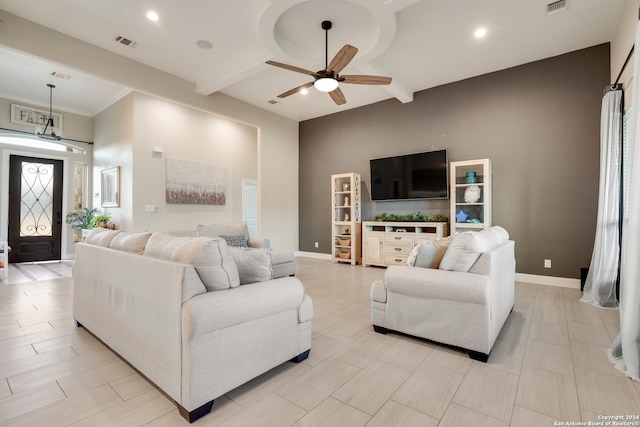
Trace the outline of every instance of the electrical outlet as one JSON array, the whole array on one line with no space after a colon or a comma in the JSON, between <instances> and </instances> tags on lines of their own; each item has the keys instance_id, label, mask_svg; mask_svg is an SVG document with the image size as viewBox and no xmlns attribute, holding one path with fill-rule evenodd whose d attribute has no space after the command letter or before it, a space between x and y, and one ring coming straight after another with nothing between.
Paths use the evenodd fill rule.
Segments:
<instances>
[{"instance_id":1,"label":"electrical outlet","mask_svg":"<svg viewBox=\"0 0 640 427\"><path fill-rule=\"evenodd\" d=\"M549 259L545 259L544 262L544 268L546 268L550 269L551 267L551 260Z\"/></svg>"},{"instance_id":2,"label":"electrical outlet","mask_svg":"<svg viewBox=\"0 0 640 427\"><path fill-rule=\"evenodd\" d=\"M319 247L319 243L317 242L315 242L315 248L318 248Z\"/></svg>"}]
</instances>

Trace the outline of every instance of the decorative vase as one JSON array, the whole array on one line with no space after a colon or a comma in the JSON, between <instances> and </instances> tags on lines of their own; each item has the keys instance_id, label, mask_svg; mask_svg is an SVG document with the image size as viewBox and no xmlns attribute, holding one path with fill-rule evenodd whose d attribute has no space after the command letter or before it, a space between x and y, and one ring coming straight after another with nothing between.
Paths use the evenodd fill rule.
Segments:
<instances>
[{"instance_id":1,"label":"decorative vase","mask_svg":"<svg viewBox=\"0 0 640 427\"><path fill-rule=\"evenodd\" d=\"M466 183L469 184L475 184L476 182L476 172L472 172L474 171L470 172L467 172L466 175Z\"/></svg>"}]
</instances>

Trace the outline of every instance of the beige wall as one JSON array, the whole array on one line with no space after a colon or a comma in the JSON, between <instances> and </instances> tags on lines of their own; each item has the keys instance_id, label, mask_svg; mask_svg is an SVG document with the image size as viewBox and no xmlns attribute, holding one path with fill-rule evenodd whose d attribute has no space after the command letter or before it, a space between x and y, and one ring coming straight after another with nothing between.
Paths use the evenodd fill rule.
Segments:
<instances>
[{"instance_id":1,"label":"beige wall","mask_svg":"<svg viewBox=\"0 0 640 427\"><path fill-rule=\"evenodd\" d=\"M192 83L112 53L0 10L0 18L3 22L1 43L5 46L62 64L129 87L138 92L145 93L249 125L258 129L258 174L260 206L259 225L261 235L270 239L273 247L285 250L298 250L298 123L218 93L208 96L198 95Z\"/></svg>"}]
</instances>

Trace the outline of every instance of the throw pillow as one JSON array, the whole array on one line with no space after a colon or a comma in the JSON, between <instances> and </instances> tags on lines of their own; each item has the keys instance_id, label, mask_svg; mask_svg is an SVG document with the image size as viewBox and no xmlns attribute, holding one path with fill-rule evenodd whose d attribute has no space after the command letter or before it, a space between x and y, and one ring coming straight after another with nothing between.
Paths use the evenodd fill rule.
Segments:
<instances>
[{"instance_id":1,"label":"throw pillow","mask_svg":"<svg viewBox=\"0 0 640 427\"><path fill-rule=\"evenodd\" d=\"M455 235L441 262L439 267L441 270L454 271L459 271L468 272L470 269L480 256L480 251L474 246L474 232L464 232Z\"/></svg>"},{"instance_id":2,"label":"throw pillow","mask_svg":"<svg viewBox=\"0 0 640 427\"><path fill-rule=\"evenodd\" d=\"M438 268L445 253L451 242L451 238L445 238L443 239L439 239L422 242L414 246L414 247L407 260L407 265L416 267L427 268Z\"/></svg>"},{"instance_id":3,"label":"throw pillow","mask_svg":"<svg viewBox=\"0 0 640 427\"><path fill-rule=\"evenodd\" d=\"M192 238L172 236L161 232L151 234L143 255L186 264L192 264L208 291L220 290L238 286L240 282L237 268L234 260L224 239L205 237Z\"/></svg>"},{"instance_id":4,"label":"throw pillow","mask_svg":"<svg viewBox=\"0 0 640 427\"><path fill-rule=\"evenodd\" d=\"M132 233L130 232L121 232L113 238L110 244L111 248L127 252L138 254L143 254L147 243L151 235L151 232Z\"/></svg>"},{"instance_id":5,"label":"throw pillow","mask_svg":"<svg viewBox=\"0 0 640 427\"><path fill-rule=\"evenodd\" d=\"M84 243L98 246L109 247L112 241L122 230L110 230L103 228L94 228L87 236L84 241Z\"/></svg>"},{"instance_id":6,"label":"throw pillow","mask_svg":"<svg viewBox=\"0 0 640 427\"><path fill-rule=\"evenodd\" d=\"M272 279L273 274L272 269L272 262L271 249L228 247L236 264L238 270L240 285L255 283Z\"/></svg>"},{"instance_id":7,"label":"throw pillow","mask_svg":"<svg viewBox=\"0 0 640 427\"><path fill-rule=\"evenodd\" d=\"M244 247L244 248L248 247L247 240L244 235L227 235L224 234L217 236L224 239L230 247Z\"/></svg>"},{"instance_id":8,"label":"throw pillow","mask_svg":"<svg viewBox=\"0 0 640 427\"><path fill-rule=\"evenodd\" d=\"M497 236L498 241L498 245L501 245L505 243L509 240L509 235L507 231L502 227L498 226L494 226L488 229Z\"/></svg>"}]
</instances>

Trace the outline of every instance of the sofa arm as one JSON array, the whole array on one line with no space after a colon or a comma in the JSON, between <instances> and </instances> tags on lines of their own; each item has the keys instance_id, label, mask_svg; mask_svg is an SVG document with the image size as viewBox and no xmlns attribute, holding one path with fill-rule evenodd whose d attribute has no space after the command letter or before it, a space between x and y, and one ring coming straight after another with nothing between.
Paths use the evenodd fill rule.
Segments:
<instances>
[{"instance_id":1,"label":"sofa arm","mask_svg":"<svg viewBox=\"0 0 640 427\"><path fill-rule=\"evenodd\" d=\"M270 243L269 239L264 239L252 237L249 237L249 238L247 243L249 247L254 248L270 248Z\"/></svg>"},{"instance_id":2,"label":"sofa arm","mask_svg":"<svg viewBox=\"0 0 640 427\"><path fill-rule=\"evenodd\" d=\"M390 292L414 296L420 298L439 299L470 303L487 304L489 287L491 282L489 277L482 275L463 272L447 271L436 269L402 266L389 266L385 272L384 281L385 288Z\"/></svg>"},{"instance_id":3,"label":"sofa arm","mask_svg":"<svg viewBox=\"0 0 640 427\"><path fill-rule=\"evenodd\" d=\"M285 277L223 290L211 291L197 296L184 303L182 317L184 338L188 338L227 328L239 324L289 310L293 310L296 314L305 297L304 288L299 279L292 277Z\"/></svg>"},{"instance_id":4,"label":"sofa arm","mask_svg":"<svg viewBox=\"0 0 640 427\"><path fill-rule=\"evenodd\" d=\"M386 303L387 301L387 289L381 281L376 280L372 283L370 293L370 299L375 302Z\"/></svg>"}]
</instances>

